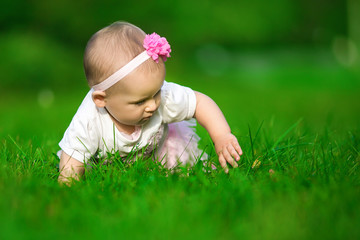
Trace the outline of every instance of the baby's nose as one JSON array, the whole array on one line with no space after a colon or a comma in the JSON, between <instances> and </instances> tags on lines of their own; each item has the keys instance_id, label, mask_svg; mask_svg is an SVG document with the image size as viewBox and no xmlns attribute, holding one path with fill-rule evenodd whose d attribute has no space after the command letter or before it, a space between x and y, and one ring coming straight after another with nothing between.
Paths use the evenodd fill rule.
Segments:
<instances>
[{"instance_id":1,"label":"baby's nose","mask_svg":"<svg viewBox=\"0 0 360 240\"><path fill-rule=\"evenodd\" d=\"M156 111L158 106L157 105L155 100L153 99L151 100L150 100L146 108L145 109L146 112L154 112Z\"/></svg>"}]
</instances>

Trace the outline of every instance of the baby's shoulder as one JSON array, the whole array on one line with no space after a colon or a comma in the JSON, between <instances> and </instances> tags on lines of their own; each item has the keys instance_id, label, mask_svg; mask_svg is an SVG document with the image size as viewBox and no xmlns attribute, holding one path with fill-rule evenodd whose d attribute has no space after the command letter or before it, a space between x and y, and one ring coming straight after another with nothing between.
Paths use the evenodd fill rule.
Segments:
<instances>
[{"instance_id":1,"label":"baby's shoulder","mask_svg":"<svg viewBox=\"0 0 360 240\"><path fill-rule=\"evenodd\" d=\"M165 82L164 83L161 90L162 101L164 102L171 101L175 99L181 99L185 97L185 98L189 95L195 94L194 93L194 91L190 88L176 83L163 81Z\"/></svg>"},{"instance_id":2,"label":"baby's shoulder","mask_svg":"<svg viewBox=\"0 0 360 240\"><path fill-rule=\"evenodd\" d=\"M181 95L192 89L176 83L164 81L164 83L161 89L162 93L162 96L167 97L171 96L172 95Z\"/></svg>"},{"instance_id":3,"label":"baby's shoulder","mask_svg":"<svg viewBox=\"0 0 360 240\"><path fill-rule=\"evenodd\" d=\"M172 82L164 81L163 85L161 89L165 91L171 91L176 89L180 87L182 87L182 86L176 83Z\"/></svg>"},{"instance_id":4,"label":"baby's shoulder","mask_svg":"<svg viewBox=\"0 0 360 240\"><path fill-rule=\"evenodd\" d=\"M85 97L77 110L77 111L74 117L75 118L78 120L85 122L91 123L95 121L95 120L99 118L99 110L96 106L92 99L92 90L90 90Z\"/></svg>"}]
</instances>

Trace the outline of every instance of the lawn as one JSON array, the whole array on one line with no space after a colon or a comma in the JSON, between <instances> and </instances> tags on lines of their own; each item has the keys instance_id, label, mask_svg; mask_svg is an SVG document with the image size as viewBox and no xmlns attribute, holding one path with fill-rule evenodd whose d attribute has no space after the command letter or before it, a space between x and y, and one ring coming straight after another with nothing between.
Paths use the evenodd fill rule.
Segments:
<instances>
[{"instance_id":1,"label":"lawn","mask_svg":"<svg viewBox=\"0 0 360 240\"><path fill-rule=\"evenodd\" d=\"M115 165L96 165L86 173L85 178L71 187L62 187L57 184L57 144L86 92L86 87L47 89L10 89L2 94L0 105L3 113L0 122L0 239L75 239L79 238L94 239L124 238L161 239L358 239L360 235L360 123L360 79L357 72L337 63L330 52L298 49L231 53L231 62L218 66L210 57L204 58L200 56L182 64L168 62L167 80L184 84L209 95L218 103L225 115L244 152L238 168L226 174L220 169L210 171L208 167L210 163L218 164L211 142L205 131L199 127L198 132L202 138L201 145L210 155L209 162L171 172L148 159L140 159L132 164L124 164L113 155ZM213 66L210 70L203 66Z\"/></svg>"}]
</instances>

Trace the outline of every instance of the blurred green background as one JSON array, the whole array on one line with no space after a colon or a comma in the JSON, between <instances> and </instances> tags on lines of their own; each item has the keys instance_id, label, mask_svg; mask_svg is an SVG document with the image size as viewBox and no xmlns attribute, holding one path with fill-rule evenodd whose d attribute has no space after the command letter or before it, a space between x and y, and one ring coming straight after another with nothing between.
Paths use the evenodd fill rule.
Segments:
<instances>
[{"instance_id":1,"label":"blurred green background","mask_svg":"<svg viewBox=\"0 0 360 240\"><path fill-rule=\"evenodd\" d=\"M0 0L0 238L62 238L71 239L122 236L144 236L151 239L158 234L171 238L182 230L188 239L235 239L240 237L258 239L359 239L359 235L360 157L360 0L198 0L154 1L74 0ZM137 167L112 175L112 167L98 175L94 174L70 189L60 189L56 183L58 159L52 154L59 150L58 143L88 90L82 66L82 56L87 41L95 32L117 20L124 20L139 26L147 33L156 32L167 38L172 47L172 56L167 63L167 80L186 85L211 96L222 109L244 152L239 167L227 176L221 172L196 171L185 177L168 176L148 169L147 162L140 162ZM200 127L201 146L209 145L210 141ZM256 158L262 162L258 170L250 167ZM274 177L268 169L275 170Z\"/></svg>"},{"instance_id":2,"label":"blurred green background","mask_svg":"<svg viewBox=\"0 0 360 240\"><path fill-rule=\"evenodd\" d=\"M184 84L210 95L221 107L235 132L239 134L247 134L247 125L265 120L287 126L304 117L312 127L317 128L329 123L337 127L359 128L360 110L359 96L360 84L359 72L360 4L358 0L268 0L227 0L221 1L205 0L193 1L187 0L135 1L94 0L84 1L56 0L50 1L40 0L26 1L2 0L0 4L0 38L1 106L0 137L10 135L25 138L36 136L52 136L55 141L48 144L56 149L56 142L62 135L88 89L82 67L82 54L88 39L99 29L118 20L124 20L139 26L146 32L151 33L155 31L161 35L166 36L172 47L172 57L167 63L167 80Z\"/></svg>"}]
</instances>

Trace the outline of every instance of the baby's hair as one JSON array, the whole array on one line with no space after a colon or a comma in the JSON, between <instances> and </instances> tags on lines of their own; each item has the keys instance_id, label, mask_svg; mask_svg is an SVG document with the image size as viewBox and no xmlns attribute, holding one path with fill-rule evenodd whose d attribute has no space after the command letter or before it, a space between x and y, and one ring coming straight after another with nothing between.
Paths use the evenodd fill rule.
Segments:
<instances>
[{"instance_id":1,"label":"baby's hair","mask_svg":"<svg viewBox=\"0 0 360 240\"><path fill-rule=\"evenodd\" d=\"M146 35L141 29L127 22L116 22L100 30L93 35L88 42L85 50L84 59L84 69L87 80L90 87L103 81L116 71L122 67L139 54L144 51L143 42ZM157 63L151 59L149 59L143 63L136 69L133 71L155 71L164 66L162 59Z\"/></svg>"}]
</instances>

